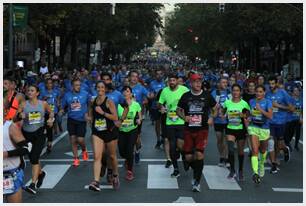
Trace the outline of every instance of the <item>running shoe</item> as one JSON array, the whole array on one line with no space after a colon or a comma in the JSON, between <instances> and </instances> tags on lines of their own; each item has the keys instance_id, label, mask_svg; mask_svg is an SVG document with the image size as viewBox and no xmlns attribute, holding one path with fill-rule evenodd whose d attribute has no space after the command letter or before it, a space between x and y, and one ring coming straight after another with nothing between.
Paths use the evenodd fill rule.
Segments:
<instances>
[{"instance_id":1,"label":"running shoe","mask_svg":"<svg viewBox=\"0 0 306 206\"><path fill-rule=\"evenodd\" d=\"M201 192L200 187L200 183L196 181L195 181L192 187L192 191L195 192Z\"/></svg>"},{"instance_id":2,"label":"running shoe","mask_svg":"<svg viewBox=\"0 0 306 206\"><path fill-rule=\"evenodd\" d=\"M133 172L129 170L128 170L126 174L126 175L125 179L129 181L133 180L134 178Z\"/></svg>"},{"instance_id":3,"label":"running shoe","mask_svg":"<svg viewBox=\"0 0 306 206\"><path fill-rule=\"evenodd\" d=\"M290 149L287 145L286 148L284 151L284 158L285 162L288 162L290 159Z\"/></svg>"},{"instance_id":4,"label":"running shoe","mask_svg":"<svg viewBox=\"0 0 306 206\"><path fill-rule=\"evenodd\" d=\"M224 158L220 158L218 165L220 167L225 167L225 159Z\"/></svg>"},{"instance_id":5,"label":"running shoe","mask_svg":"<svg viewBox=\"0 0 306 206\"><path fill-rule=\"evenodd\" d=\"M259 184L260 184L261 181L259 175L257 174L253 174L252 180L253 178L254 183Z\"/></svg>"},{"instance_id":6,"label":"running shoe","mask_svg":"<svg viewBox=\"0 0 306 206\"><path fill-rule=\"evenodd\" d=\"M226 177L229 179L233 179L237 176L236 175L235 171L230 171L229 175Z\"/></svg>"},{"instance_id":7,"label":"running shoe","mask_svg":"<svg viewBox=\"0 0 306 206\"><path fill-rule=\"evenodd\" d=\"M73 166L75 166L75 167L80 165L80 160L77 158L75 158L73 162Z\"/></svg>"},{"instance_id":8,"label":"running shoe","mask_svg":"<svg viewBox=\"0 0 306 206\"><path fill-rule=\"evenodd\" d=\"M89 186L89 190L96 191L96 192L101 191L100 187L100 183L97 181L93 181Z\"/></svg>"},{"instance_id":9,"label":"running shoe","mask_svg":"<svg viewBox=\"0 0 306 206\"><path fill-rule=\"evenodd\" d=\"M273 163L270 171L271 174L275 174L279 172L278 171L275 163Z\"/></svg>"},{"instance_id":10,"label":"running shoe","mask_svg":"<svg viewBox=\"0 0 306 206\"><path fill-rule=\"evenodd\" d=\"M168 159L166 162L165 167L168 168L172 165L172 161Z\"/></svg>"},{"instance_id":11,"label":"running shoe","mask_svg":"<svg viewBox=\"0 0 306 206\"><path fill-rule=\"evenodd\" d=\"M107 180L108 184L112 184L113 180L113 176L112 173L108 173L107 176Z\"/></svg>"},{"instance_id":12,"label":"running shoe","mask_svg":"<svg viewBox=\"0 0 306 206\"><path fill-rule=\"evenodd\" d=\"M25 187L24 190L29 193L32 194L34 194L34 196L37 192L37 186L36 188L35 183L31 183L30 185Z\"/></svg>"},{"instance_id":13,"label":"running shoe","mask_svg":"<svg viewBox=\"0 0 306 206\"><path fill-rule=\"evenodd\" d=\"M84 161L87 161L88 159L88 152L86 150L82 152L82 157Z\"/></svg>"},{"instance_id":14,"label":"running shoe","mask_svg":"<svg viewBox=\"0 0 306 206\"><path fill-rule=\"evenodd\" d=\"M43 171L39 174L38 179L36 185L37 188L40 188L46 175L46 172L42 170Z\"/></svg>"},{"instance_id":15,"label":"running shoe","mask_svg":"<svg viewBox=\"0 0 306 206\"><path fill-rule=\"evenodd\" d=\"M119 177L118 175L114 176L113 175L113 179L112 184L114 189L117 190L120 188L120 184Z\"/></svg>"},{"instance_id":16,"label":"running shoe","mask_svg":"<svg viewBox=\"0 0 306 206\"><path fill-rule=\"evenodd\" d=\"M140 160L140 152L135 152L135 164L139 164Z\"/></svg>"},{"instance_id":17,"label":"running shoe","mask_svg":"<svg viewBox=\"0 0 306 206\"><path fill-rule=\"evenodd\" d=\"M180 175L179 170L175 169L173 173L171 175L172 178L178 178Z\"/></svg>"}]
</instances>

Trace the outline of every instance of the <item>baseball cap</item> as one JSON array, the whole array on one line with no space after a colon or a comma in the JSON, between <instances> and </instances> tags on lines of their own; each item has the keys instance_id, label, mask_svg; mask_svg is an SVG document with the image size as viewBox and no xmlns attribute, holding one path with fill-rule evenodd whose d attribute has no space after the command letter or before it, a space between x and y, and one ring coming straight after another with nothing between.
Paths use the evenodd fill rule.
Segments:
<instances>
[{"instance_id":1,"label":"baseball cap","mask_svg":"<svg viewBox=\"0 0 306 206\"><path fill-rule=\"evenodd\" d=\"M195 73L196 74L192 74L190 77L190 80L193 81L197 80L198 79L202 80L202 78L199 74Z\"/></svg>"}]
</instances>

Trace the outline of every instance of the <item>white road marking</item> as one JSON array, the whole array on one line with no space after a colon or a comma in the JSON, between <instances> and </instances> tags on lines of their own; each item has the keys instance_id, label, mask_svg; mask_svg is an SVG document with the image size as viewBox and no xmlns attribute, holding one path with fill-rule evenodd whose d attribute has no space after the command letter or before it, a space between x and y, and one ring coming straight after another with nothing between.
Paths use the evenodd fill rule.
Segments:
<instances>
[{"instance_id":1,"label":"white road marking","mask_svg":"<svg viewBox=\"0 0 306 206\"><path fill-rule=\"evenodd\" d=\"M113 186L111 185L100 185L100 189L113 189ZM84 189L88 189L89 187L89 185L86 185L85 184Z\"/></svg>"},{"instance_id":2,"label":"white road marking","mask_svg":"<svg viewBox=\"0 0 306 206\"><path fill-rule=\"evenodd\" d=\"M148 165L148 171L147 188L150 189L178 189L178 183L176 178L171 178L171 174L172 170L170 169L165 168L165 166L163 165Z\"/></svg>"},{"instance_id":3,"label":"white road marking","mask_svg":"<svg viewBox=\"0 0 306 206\"><path fill-rule=\"evenodd\" d=\"M67 135L68 135L68 131L66 131L63 133L52 142L52 147L56 144ZM45 147L44 147L42 151L40 156L44 155L45 154L47 150L47 146Z\"/></svg>"},{"instance_id":4,"label":"white road marking","mask_svg":"<svg viewBox=\"0 0 306 206\"><path fill-rule=\"evenodd\" d=\"M227 176L229 174L229 170L226 168L217 166L209 165L205 165L203 170L203 174L205 178L208 185L209 189L216 190L241 190L240 186L238 184L234 179L232 180L228 179Z\"/></svg>"},{"instance_id":5,"label":"white road marking","mask_svg":"<svg viewBox=\"0 0 306 206\"><path fill-rule=\"evenodd\" d=\"M172 203L195 203L194 199L191 197L182 197L184 196L180 197L175 201Z\"/></svg>"},{"instance_id":6,"label":"white road marking","mask_svg":"<svg viewBox=\"0 0 306 206\"><path fill-rule=\"evenodd\" d=\"M303 192L303 189L299 188L272 188L273 191L278 192Z\"/></svg>"},{"instance_id":7,"label":"white road marking","mask_svg":"<svg viewBox=\"0 0 306 206\"><path fill-rule=\"evenodd\" d=\"M54 188L57 183L58 183L68 170L69 169L71 165L70 165L64 164L66 165L45 165L43 169L42 170L46 171L47 174L46 175L42 185L40 188L49 189L50 189ZM33 181L29 180L27 184L28 185Z\"/></svg>"}]
</instances>

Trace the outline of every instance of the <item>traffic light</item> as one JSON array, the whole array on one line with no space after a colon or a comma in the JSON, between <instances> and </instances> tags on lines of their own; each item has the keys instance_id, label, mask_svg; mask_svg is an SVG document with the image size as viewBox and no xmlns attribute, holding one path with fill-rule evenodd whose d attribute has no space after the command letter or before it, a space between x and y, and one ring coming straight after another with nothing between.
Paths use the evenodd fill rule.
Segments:
<instances>
[{"instance_id":1,"label":"traffic light","mask_svg":"<svg viewBox=\"0 0 306 206\"><path fill-rule=\"evenodd\" d=\"M219 12L222 13L224 12L225 8L225 4L223 3L219 3Z\"/></svg>"}]
</instances>

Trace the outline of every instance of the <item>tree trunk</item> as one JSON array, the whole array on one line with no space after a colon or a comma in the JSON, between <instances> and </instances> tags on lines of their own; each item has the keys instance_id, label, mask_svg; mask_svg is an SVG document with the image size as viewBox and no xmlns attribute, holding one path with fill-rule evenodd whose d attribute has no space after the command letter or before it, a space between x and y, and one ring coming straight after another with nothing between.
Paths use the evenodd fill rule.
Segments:
<instances>
[{"instance_id":1,"label":"tree trunk","mask_svg":"<svg viewBox=\"0 0 306 206\"><path fill-rule=\"evenodd\" d=\"M75 68L76 64L76 59L77 41L75 35L72 37L71 44L71 64L72 68Z\"/></svg>"},{"instance_id":2,"label":"tree trunk","mask_svg":"<svg viewBox=\"0 0 306 206\"><path fill-rule=\"evenodd\" d=\"M87 43L86 48L86 59L85 68L88 68L89 64L90 56L90 40L87 40L87 41L86 45Z\"/></svg>"}]
</instances>

